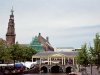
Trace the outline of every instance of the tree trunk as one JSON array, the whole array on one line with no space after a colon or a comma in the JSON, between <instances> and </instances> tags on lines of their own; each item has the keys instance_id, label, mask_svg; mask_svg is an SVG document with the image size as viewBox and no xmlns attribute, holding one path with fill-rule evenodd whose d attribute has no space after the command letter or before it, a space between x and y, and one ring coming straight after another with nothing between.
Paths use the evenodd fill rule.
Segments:
<instances>
[{"instance_id":1,"label":"tree trunk","mask_svg":"<svg viewBox=\"0 0 100 75\"><path fill-rule=\"evenodd\" d=\"M92 64L90 65L91 69L91 75L92 75Z\"/></svg>"},{"instance_id":2,"label":"tree trunk","mask_svg":"<svg viewBox=\"0 0 100 75\"><path fill-rule=\"evenodd\" d=\"M78 66L79 69L79 73L80 71L80 64L79 67Z\"/></svg>"},{"instance_id":3,"label":"tree trunk","mask_svg":"<svg viewBox=\"0 0 100 75\"><path fill-rule=\"evenodd\" d=\"M14 70L15 68L15 58L14 60Z\"/></svg>"}]
</instances>

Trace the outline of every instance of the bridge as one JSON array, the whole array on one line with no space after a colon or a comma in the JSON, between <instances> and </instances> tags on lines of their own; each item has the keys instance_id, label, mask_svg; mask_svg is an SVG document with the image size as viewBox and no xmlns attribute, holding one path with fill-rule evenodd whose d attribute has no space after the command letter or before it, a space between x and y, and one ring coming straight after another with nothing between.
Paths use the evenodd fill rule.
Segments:
<instances>
[{"instance_id":1,"label":"bridge","mask_svg":"<svg viewBox=\"0 0 100 75\"><path fill-rule=\"evenodd\" d=\"M47 51L49 52L43 52L37 53L37 54L32 56L32 61L37 61L39 65L41 72L46 72L44 73L50 72L55 73L64 72L69 73L73 70L75 70L76 64L77 64L75 58L75 57L77 53L75 52L61 52L57 53L59 52Z\"/></svg>"}]
</instances>

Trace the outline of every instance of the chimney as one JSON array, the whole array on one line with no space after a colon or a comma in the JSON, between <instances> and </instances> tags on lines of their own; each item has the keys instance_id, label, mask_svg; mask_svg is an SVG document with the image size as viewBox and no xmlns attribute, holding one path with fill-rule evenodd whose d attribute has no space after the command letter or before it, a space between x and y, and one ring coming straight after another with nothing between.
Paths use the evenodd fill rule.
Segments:
<instances>
[{"instance_id":1,"label":"chimney","mask_svg":"<svg viewBox=\"0 0 100 75\"><path fill-rule=\"evenodd\" d=\"M46 37L46 39L49 43L49 37Z\"/></svg>"},{"instance_id":2,"label":"chimney","mask_svg":"<svg viewBox=\"0 0 100 75\"><path fill-rule=\"evenodd\" d=\"M39 36L41 36L41 33L39 33Z\"/></svg>"}]
</instances>

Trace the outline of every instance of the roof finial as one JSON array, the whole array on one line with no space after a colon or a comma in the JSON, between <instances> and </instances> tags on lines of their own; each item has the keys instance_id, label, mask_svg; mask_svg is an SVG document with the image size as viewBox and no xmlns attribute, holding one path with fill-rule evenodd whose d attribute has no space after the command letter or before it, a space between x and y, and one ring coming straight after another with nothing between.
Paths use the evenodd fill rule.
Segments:
<instances>
[{"instance_id":1,"label":"roof finial","mask_svg":"<svg viewBox=\"0 0 100 75\"><path fill-rule=\"evenodd\" d=\"M11 13L13 16L14 9L13 11L13 7L12 5Z\"/></svg>"}]
</instances>

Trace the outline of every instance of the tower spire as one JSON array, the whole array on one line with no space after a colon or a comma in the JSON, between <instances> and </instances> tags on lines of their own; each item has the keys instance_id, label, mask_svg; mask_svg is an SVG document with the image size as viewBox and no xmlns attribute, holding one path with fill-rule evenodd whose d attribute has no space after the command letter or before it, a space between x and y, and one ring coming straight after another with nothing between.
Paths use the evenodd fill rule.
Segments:
<instances>
[{"instance_id":1,"label":"tower spire","mask_svg":"<svg viewBox=\"0 0 100 75\"><path fill-rule=\"evenodd\" d=\"M10 18L8 23L8 27L6 35L6 40L8 45L16 44L15 43L15 39L16 35L15 32L15 28L14 17L13 13L14 11L12 6Z\"/></svg>"},{"instance_id":2,"label":"tower spire","mask_svg":"<svg viewBox=\"0 0 100 75\"><path fill-rule=\"evenodd\" d=\"M11 14L12 16L14 11L13 8L13 7L12 5Z\"/></svg>"},{"instance_id":3,"label":"tower spire","mask_svg":"<svg viewBox=\"0 0 100 75\"><path fill-rule=\"evenodd\" d=\"M14 16L13 11L14 13L13 7L13 5L11 11L10 19L14 20Z\"/></svg>"}]
</instances>

